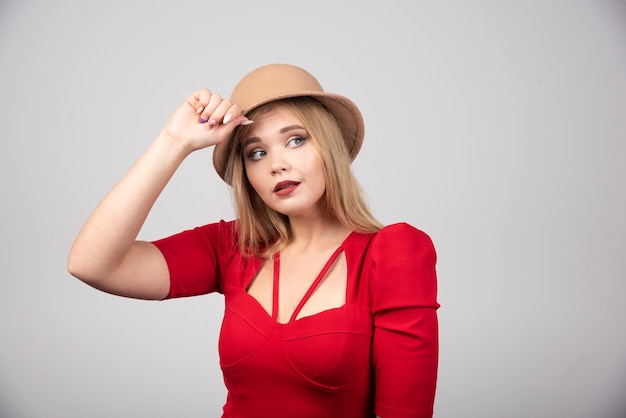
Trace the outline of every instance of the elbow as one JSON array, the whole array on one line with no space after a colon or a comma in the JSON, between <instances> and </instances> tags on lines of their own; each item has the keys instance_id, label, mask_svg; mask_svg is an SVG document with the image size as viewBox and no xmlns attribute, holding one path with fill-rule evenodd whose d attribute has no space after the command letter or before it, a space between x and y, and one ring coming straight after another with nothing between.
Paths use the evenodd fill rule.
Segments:
<instances>
[{"instance_id":1,"label":"elbow","mask_svg":"<svg viewBox=\"0 0 626 418\"><path fill-rule=\"evenodd\" d=\"M76 278L80 279L81 276L78 262L70 255L67 261L67 269L68 273Z\"/></svg>"},{"instance_id":2,"label":"elbow","mask_svg":"<svg viewBox=\"0 0 626 418\"><path fill-rule=\"evenodd\" d=\"M74 255L71 252L67 260L67 270L70 275L91 287L96 289L105 291L105 287L103 287L106 282L103 278L102 274L98 272L93 263L91 263L84 258Z\"/></svg>"},{"instance_id":3,"label":"elbow","mask_svg":"<svg viewBox=\"0 0 626 418\"><path fill-rule=\"evenodd\" d=\"M85 277L84 268L81 264L81 258L75 255L73 251L70 251L67 260L67 269L68 273L74 277L84 281L82 277Z\"/></svg>"},{"instance_id":4,"label":"elbow","mask_svg":"<svg viewBox=\"0 0 626 418\"><path fill-rule=\"evenodd\" d=\"M80 255L77 251L73 249L70 252L67 259L67 270L70 275L88 284L93 286L97 280L93 278L97 276L94 272L93 263L90 263L85 256Z\"/></svg>"}]
</instances>

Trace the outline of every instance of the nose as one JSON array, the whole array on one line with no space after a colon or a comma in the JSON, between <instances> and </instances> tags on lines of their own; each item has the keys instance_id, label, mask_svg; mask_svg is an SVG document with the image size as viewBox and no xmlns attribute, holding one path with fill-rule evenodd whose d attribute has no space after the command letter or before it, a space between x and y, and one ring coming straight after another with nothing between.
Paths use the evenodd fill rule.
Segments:
<instances>
[{"instance_id":1,"label":"nose","mask_svg":"<svg viewBox=\"0 0 626 418\"><path fill-rule=\"evenodd\" d=\"M289 165L281 151L275 151L272 153L270 167L272 175L276 175L289 170Z\"/></svg>"}]
</instances>

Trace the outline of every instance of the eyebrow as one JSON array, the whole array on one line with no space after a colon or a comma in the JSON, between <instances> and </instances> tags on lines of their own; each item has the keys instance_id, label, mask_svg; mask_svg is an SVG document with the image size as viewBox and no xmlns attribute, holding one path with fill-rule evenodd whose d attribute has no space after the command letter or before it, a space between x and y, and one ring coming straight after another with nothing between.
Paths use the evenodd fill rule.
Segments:
<instances>
[{"instance_id":1,"label":"eyebrow","mask_svg":"<svg viewBox=\"0 0 626 418\"><path fill-rule=\"evenodd\" d=\"M305 128L303 126L299 125L289 125L291 126L287 126L281 129L280 128L280 133L285 133L291 130L301 129L305 130Z\"/></svg>"},{"instance_id":2,"label":"eyebrow","mask_svg":"<svg viewBox=\"0 0 626 418\"><path fill-rule=\"evenodd\" d=\"M279 130L279 133L283 134L293 130L296 130L301 129L306 131L306 130L303 126L299 125L291 125L284 127ZM245 140L244 140L242 144L242 148L246 148L249 145L253 143L261 142L261 139L258 137L251 137Z\"/></svg>"}]
</instances>

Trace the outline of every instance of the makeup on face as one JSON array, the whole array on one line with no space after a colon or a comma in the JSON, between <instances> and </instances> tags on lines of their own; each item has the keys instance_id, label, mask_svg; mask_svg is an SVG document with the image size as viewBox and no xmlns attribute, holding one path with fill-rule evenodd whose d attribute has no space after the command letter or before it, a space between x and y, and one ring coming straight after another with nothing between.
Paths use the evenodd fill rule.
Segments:
<instances>
[{"instance_id":1,"label":"makeup on face","mask_svg":"<svg viewBox=\"0 0 626 418\"><path fill-rule=\"evenodd\" d=\"M298 118L290 112L284 109L277 108L255 119L254 128L249 131L249 136L243 140L241 148L248 180L261 199L271 208L286 215L306 213L316 208L325 192L325 180L321 158L316 147L310 143L313 139Z\"/></svg>"}]
</instances>

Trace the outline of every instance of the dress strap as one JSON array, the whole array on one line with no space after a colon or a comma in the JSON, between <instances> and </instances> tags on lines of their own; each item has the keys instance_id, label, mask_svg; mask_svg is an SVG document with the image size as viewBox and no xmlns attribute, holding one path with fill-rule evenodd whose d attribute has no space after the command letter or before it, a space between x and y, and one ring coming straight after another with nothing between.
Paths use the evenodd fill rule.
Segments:
<instances>
[{"instance_id":1,"label":"dress strap","mask_svg":"<svg viewBox=\"0 0 626 418\"><path fill-rule=\"evenodd\" d=\"M318 275L294 311L290 319L290 322L294 321L312 294L317 288L339 255L343 250L343 246L339 246L331 256L320 273ZM277 287L277 277L275 274L275 287ZM277 305L277 294L275 300ZM275 266L275 272L277 271Z\"/></svg>"},{"instance_id":2,"label":"dress strap","mask_svg":"<svg viewBox=\"0 0 626 418\"><path fill-rule=\"evenodd\" d=\"M278 251L273 256L273 289L272 312L272 319L276 322L278 319L278 314L279 292L279 288L280 266L280 256Z\"/></svg>"}]
</instances>

